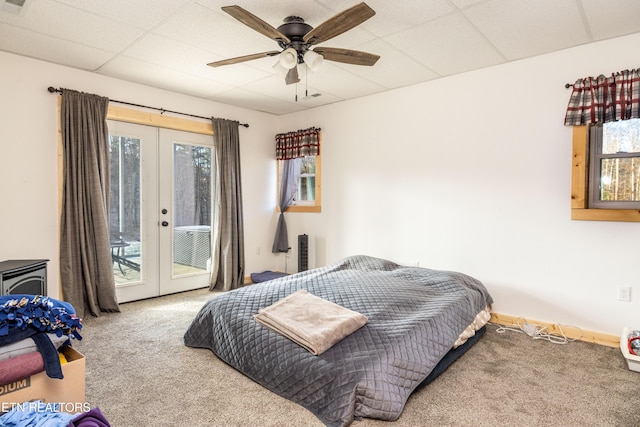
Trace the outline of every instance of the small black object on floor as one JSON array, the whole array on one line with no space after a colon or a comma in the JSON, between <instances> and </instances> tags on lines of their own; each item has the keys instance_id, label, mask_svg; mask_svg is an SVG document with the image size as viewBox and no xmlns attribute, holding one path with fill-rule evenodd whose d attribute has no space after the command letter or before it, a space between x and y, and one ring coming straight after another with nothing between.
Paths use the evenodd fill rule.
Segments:
<instances>
[{"instance_id":1,"label":"small black object on floor","mask_svg":"<svg viewBox=\"0 0 640 427\"><path fill-rule=\"evenodd\" d=\"M251 279L253 283L259 283L283 277L288 275L287 273L277 272L268 270L263 272L255 273L251 273Z\"/></svg>"}]
</instances>

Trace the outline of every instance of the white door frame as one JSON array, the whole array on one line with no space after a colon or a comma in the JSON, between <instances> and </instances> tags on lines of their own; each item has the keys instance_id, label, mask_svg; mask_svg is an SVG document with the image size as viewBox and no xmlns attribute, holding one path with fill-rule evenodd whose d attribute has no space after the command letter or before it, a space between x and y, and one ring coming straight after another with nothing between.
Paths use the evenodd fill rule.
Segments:
<instances>
[{"instance_id":1,"label":"white door frame","mask_svg":"<svg viewBox=\"0 0 640 427\"><path fill-rule=\"evenodd\" d=\"M116 291L119 303L205 287L209 286L210 276L208 272L202 272L174 275L173 250L174 229L173 224L173 150L174 142L179 143L210 146L213 151L213 141L212 136L109 120L110 133L140 138L141 142L141 240L140 278L127 283L117 284ZM166 214L162 213L164 209L168 210Z\"/></svg>"}]
</instances>

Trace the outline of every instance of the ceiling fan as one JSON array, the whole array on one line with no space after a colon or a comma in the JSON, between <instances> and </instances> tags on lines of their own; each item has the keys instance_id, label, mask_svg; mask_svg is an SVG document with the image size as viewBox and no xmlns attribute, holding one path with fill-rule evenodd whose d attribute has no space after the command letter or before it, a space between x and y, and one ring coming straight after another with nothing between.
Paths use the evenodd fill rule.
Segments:
<instances>
[{"instance_id":1,"label":"ceiling fan","mask_svg":"<svg viewBox=\"0 0 640 427\"><path fill-rule=\"evenodd\" d=\"M281 49L237 57L206 64L215 67L239 63L256 59L273 56L279 56L278 62L273 67L286 75L285 80L286 84L296 83L300 81L297 69L298 64L306 64L313 72L318 68L323 59L349 64L368 66L373 66L380 57L370 53L347 49L315 46L341 34L355 27L375 15L375 11L366 4L362 2L336 15L314 28L304 22L303 18L295 16L290 16L284 19L284 24L276 28L241 7L236 5L222 7L222 10L249 27L277 42Z\"/></svg>"}]
</instances>

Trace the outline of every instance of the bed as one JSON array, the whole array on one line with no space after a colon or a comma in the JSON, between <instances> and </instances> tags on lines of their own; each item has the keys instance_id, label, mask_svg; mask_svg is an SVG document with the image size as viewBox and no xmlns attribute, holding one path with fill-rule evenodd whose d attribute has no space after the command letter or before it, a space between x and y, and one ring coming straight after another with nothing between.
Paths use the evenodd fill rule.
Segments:
<instances>
[{"instance_id":1,"label":"bed","mask_svg":"<svg viewBox=\"0 0 640 427\"><path fill-rule=\"evenodd\" d=\"M235 290L213 297L201 308L184 335L186 346L210 349L223 361L270 390L305 407L329 427L346 426L363 417L390 420L398 419L409 396L416 387L432 379L464 352L482 334L469 334L469 329L493 301L482 282L462 273L402 266L387 260L361 255L348 257L330 265ZM366 316L368 320L366 324L319 355L314 355L291 340L259 324L253 319L260 309L270 306L300 289ZM462 346L455 348L456 341L466 332L471 338Z\"/></svg>"}]
</instances>

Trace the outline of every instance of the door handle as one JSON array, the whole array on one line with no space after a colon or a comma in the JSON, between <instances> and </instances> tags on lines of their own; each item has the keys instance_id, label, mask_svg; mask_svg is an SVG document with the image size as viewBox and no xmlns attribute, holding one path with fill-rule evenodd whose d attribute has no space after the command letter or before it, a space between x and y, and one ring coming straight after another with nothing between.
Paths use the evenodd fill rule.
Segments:
<instances>
[{"instance_id":1,"label":"door handle","mask_svg":"<svg viewBox=\"0 0 640 427\"><path fill-rule=\"evenodd\" d=\"M162 221L161 224L163 227L166 227L170 224L166 221Z\"/></svg>"}]
</instances>

